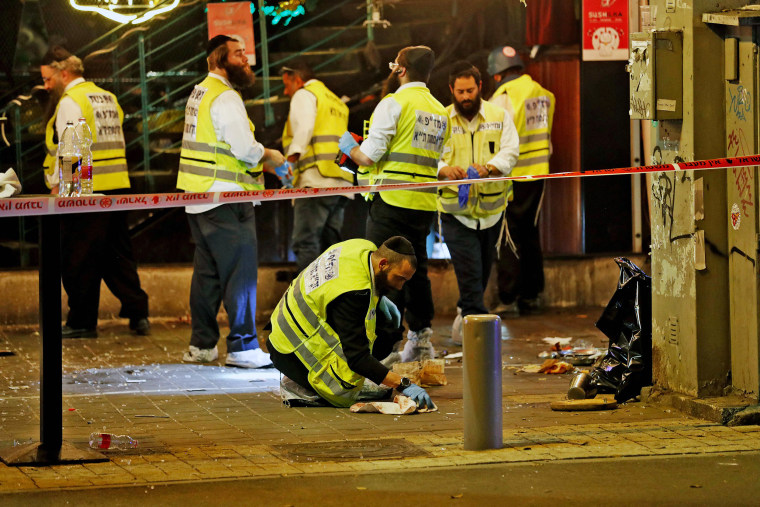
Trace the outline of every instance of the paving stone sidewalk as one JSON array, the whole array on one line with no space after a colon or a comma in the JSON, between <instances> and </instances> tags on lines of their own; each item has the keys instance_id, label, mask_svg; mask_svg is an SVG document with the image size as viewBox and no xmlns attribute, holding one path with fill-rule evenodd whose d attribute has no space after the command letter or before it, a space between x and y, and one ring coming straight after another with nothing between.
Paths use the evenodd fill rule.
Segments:
<instances>
[{"instance_id":1,"label":"paving stone sidewalk","mask_svg":"<svg viewBox=\"0 0 760 507\"><path fill-rule=\"evenodd\" d=\"M587 412L552 412L548 403L563 398L571 376L518 373L518 365L541 362L536 355L547 348L543 337L572 337L602 347L604 337L592 327L598 309L565 311L541 316L505 319L503 329L504 449L485 451L463 451L462 363L447 364L448 385L429 389L440 411L409 416L354 414L343 408L284 408L278 394L279 374L273 369L251 371L214 365L185 365L178 361L190 335L187 323L179 321L154 322L154 334L149 337L134 337L119 323L101 323L101 337L95 340L68 340L64 342L63 435L66 441L85 448L91 431L130 435L140 441L136 449L108 452L109 462L35 467L9 467L0 463L0 493L42 489L76 488L308 474L390 470L586 458L696 454L760 450L760 426L727 427L692 418L660 406L633 402L611 411ZM32 328L0 329L0 350L11 350L15 355L0 356L0 445L6 446L35 440L39 432L39 337ZM449 319L436 320L436 336L445 337L450 329ZM220 343L220 358L223 362L224 344Z\"/></svg>"}]
</instances>

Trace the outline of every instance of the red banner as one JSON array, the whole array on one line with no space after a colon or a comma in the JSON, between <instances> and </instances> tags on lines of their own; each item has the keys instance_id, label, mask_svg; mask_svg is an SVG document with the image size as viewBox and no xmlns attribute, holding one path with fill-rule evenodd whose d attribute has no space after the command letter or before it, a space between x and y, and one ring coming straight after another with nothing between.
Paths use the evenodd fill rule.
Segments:
<instances>
[{"instance_id":1,"label":"red banner","mask_svg":"<svg viewBox=\"0 0 760 507\"><path fill-rule=\"evenodd\" d=\"M583 36L582 40L583 48L583 61L606 60L627 60L629 56L628 48L629 30L629 23L628 0L583 0Z\"/></svg>"},{"instance_id":2,"label":"red banner","mask_svg":"<svg viewBox=\"0 0 760 507\"><path fill-rule=\"evenodd\" d=\"M208 12L208 33L209 40L217 35L227 35L238 39L245 47L249 65L254 66L256 62L253 22L251 11L251 1L239 2L211 3L207 4Z\"/></svg>"}]
</instances>

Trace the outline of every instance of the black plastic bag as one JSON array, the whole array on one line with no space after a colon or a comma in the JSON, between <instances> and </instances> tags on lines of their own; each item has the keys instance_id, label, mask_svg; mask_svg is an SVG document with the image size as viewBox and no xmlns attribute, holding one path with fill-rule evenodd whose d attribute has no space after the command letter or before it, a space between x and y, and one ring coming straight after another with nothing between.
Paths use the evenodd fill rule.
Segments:
<instances>
[{"instance_id":1,"label":"black plastic bag","mask_svg":"<svg viewBox=\"0 0 760 507\"><path fill-rule=\"evenodd\" d=\"M614 393L617 402L622 403L638 395L641 388L652 384L652 343L651 320L651 278L627 258L620 257L614 259L620 268L620 274L617 289L595 326L609 338L608 352L596 362L591 373L591 385L596 387L600 393Z\"/></svg>"}]
</instances>

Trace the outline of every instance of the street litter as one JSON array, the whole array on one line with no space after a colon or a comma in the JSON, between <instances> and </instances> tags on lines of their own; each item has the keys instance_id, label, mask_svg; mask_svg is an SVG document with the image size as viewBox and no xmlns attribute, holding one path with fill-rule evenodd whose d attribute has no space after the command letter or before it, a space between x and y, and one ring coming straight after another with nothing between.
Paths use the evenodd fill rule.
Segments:
<instances>
[{"instance_id":1,"label":"street litter","mask_svg":"<svg viewBox=\"0 0 760 507\"><path fill-rule=\"evenodd\" d=\"M377 413L393 415L408 415L417 412L421 413L438 411L437 407L418 409L415 402L409 397L401 395L395 395L393 402L381 402L377 401L369 402L359 402L354 404L350 407L350 411L356 413Z\"/></svg>"},{"instance_id":2,"label":"street litter","mask_svg":"<svg viewBox=\"0 0 760 507\"><path fill-rule=\"evenodd\" d=\"M412 383L418 384L424 387L429 386L440 386L447 385L447 380L445 374L445 361L442 359L429 359L421 362L417 361L402 363L397 363L393 365L392 371L404 377L409 378Z\"/></svg>"},{"instance_id":3,"label":"street litter","mask_svg":"<svg viewBox=\"0 0 760 507\"><path fill-rule=\"evenodd\" d=\"M572 337L546 337L542 339L542 341L551 345L558 343L563 346L565 345L569 345L570 343L573 339Z\"/></svg>"},{"instance_id":4,"label":"street litter","mask_svg":"<svg viewBox=\"0 0 760 507\"><path fill-rule=\"evenodd\" d=\"M642 387L652 385L651 278L628 259L620 257L614 259L621 270L616 291L595 326L609 338L609 346L605 356L597 361L591 375L591 385L597 387L600 393L614 393L615 401L622 403L638 395Z\"/></svg>"},{"instance_id":5,"label":"street litter","mask_svg":"<svg viewBox=\"0 0 760 507\"><path fill-rule=\"evenodd\" d=\"M541 364L532 364L521 367L517 372L532 373L561 374L573 371L574 367L572 364L556 359L548 359Z\"/></svg>"},{"instance_id":6,"label":"street litter","mask_svg":"<svg viewBox=\"0 0 760 507\"><path fill-rule=\"evenodd\" d=\"M452 353L444 356L444 359L456 359L461 358L463 357L463 353L460 351L461 352Z\"/></svg>"},{"instance_id":7,"label":"street litter","mask_svg":"<svg viewBox=\"0 0 760 507\"><path fill-rule=\"evenodd\" d=\"M544 359L561 359L575 366L584 366L593 364L595 360L606 352L605 349L593 347L587 340L580 340L571 345L572 338L558 338L549 351L544 351L539 353L538 357ZM553 338L544 338L543 341L550 343Z\"/></svg>"},{"instance_id":8,"label":"street litter","mask_svg":"<svg viewBox=\"0 0 760 507\"><path fill-rule=\"evenodd\" d=\"M558 411L583 411L600 410L617 409L617 403L613 398L601 397L590 399L586 399L562 400L551 402L550 405L551 410Z\"/></svg>"}]
</instances>

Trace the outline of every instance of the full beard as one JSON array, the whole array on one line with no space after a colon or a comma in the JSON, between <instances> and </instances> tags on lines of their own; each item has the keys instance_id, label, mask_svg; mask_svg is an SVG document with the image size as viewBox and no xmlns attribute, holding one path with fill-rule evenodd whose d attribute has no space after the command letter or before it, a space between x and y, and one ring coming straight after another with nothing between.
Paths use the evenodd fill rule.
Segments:
<instances>
[{"instance_id":1,"label":"full beard","mask_svg":"<svg viewBox=\"0 0 760 507\"><path fill-rule=\"evenodd\" d=\"M226 63L223 67L227 73L228 79L235 89L243 89L252 86L255 81L255 76L249 66L237 66Z\"/></svg>"},{"instance_id":2,"label":"full beard","mask_svg":"<svg viewBox=\"0 0 760 507\"><path fill-rule=\"evenodd\" d=\"M400 86L400 82L398 74L393 70L385 81L383 85L382 94L383 97L390 93L394 93Z\"/></svg>"},{"instance_id":3,"label":"full beard","mask_svg":"<svg viewBox=\"0 0 760 507\"><path fill-rule=\"evenodd\" d=\"M453 102L457 113L470 119L478 112L481 106L481 96L478 94L476 98L472 100L468 100L461 102L459 102L454 99Z\"/></svg>"},{"instance_id":4,"label":"full beard","mask_svg":"<svg viewBox=\"0 0 760 507\"><path fill-rule=\"evenodd\" d=\"M62 96L63 92L63 88L56 87L49 90L48 95L47 101L45 105L45 124L52 118L55 113L58 103Z\"/></svg>"}]
</instances>

